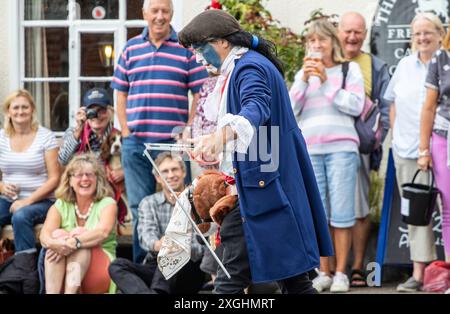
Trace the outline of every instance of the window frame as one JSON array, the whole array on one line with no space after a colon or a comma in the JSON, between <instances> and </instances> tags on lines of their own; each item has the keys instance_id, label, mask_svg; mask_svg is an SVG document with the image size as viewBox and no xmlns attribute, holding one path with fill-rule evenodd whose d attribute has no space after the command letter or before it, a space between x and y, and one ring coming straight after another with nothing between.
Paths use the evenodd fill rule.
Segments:
<instances>
[{"instance_id":1,"label":"window frame","mask_svg":"<svg viewBox=\"0 0 450 314\"><path fill-rule=\"evenodd\" d=\"M9 2L9 28L11 33L20 35L10 37L13 49L12 51L9 71L10 79L10 91L25 87L25 83L47 82L62 83L69 83L69 126L75 126L75 114L80 105L80 88L81 82L86 78L80 76L80 65L79 67L80 50L77 46L80 42L79 37L82 32L95 32L99 33L112 32L114 35L114 44L115 63L127 41L127 28L143 27L147 25L144 20L126 20L127 13L126 11L127 7L126 0L119 0L119 18L104 20L76 19L76 0L68 0L68 18L65 20L25 20L25 0L7 2ZM63 27L68 28L68 52L69 68L68 77L34 77L36 78L25 77L25 27ZM183 7L183 0L173 0L174 10L174 15L171 23L175 30L180 30L182 25ZM105 81L104 77L92 77L92 81L100 80ZM120 127L116 116L115 118L115 126ZM116 93L114 93L114 103L116 103ZM54 132L61 136L63 132ZM108 77L110 82L112 77Z\"/></svg>"}]
</instances>

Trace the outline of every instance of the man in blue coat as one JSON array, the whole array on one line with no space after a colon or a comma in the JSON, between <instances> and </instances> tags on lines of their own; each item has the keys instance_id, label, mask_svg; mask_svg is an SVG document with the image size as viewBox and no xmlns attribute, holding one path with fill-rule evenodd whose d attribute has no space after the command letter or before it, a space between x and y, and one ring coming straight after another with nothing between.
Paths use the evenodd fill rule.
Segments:
<instances>
[{"instance_id":1,"label":"man in blue coat","mask_svg":"<svg viewBox=\"0 0 450 314\"><path fill-rule=\"evenodd\" d=\"M236 19L227 13L217 10L211 10L198 14L179 34L179 41L186 47L193 47L197 57L210 71L219 70L220 74L216 87L205 104L205 117L218 120L218 129L216 133L195 139L193 158L211 160L221 155L221 169L235 178L239 200L236 208L227 214L221 223L220 235L224 250L222 262L232 277L228 279L220 268L215 283L215 293L241 293L252 282L277 281L285 293L316 293L307 273L319 266L319 257L333 255L332 246L325 214L304 140L293 115L280 61L275 57L273 44L242 30Z\"/></svg>"}]
</instances>

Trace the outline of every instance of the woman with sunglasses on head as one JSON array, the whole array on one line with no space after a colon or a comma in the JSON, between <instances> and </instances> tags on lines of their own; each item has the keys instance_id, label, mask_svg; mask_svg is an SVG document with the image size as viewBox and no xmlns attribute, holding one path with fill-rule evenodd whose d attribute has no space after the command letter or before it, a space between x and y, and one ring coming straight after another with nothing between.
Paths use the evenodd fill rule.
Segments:
<instances>
[{"instance_id":1,"label":"woman with sunglasses on head","mask_svg":"<svg viewBox=\"0 0 450 314\"><path fill-rule=\"evenodd\" d=\"M65 169L59 186L55 193L57 201L50 209L41 232L40 239L42 247L46 249L45 258L45 285L46 293L51 294L97 293L115 292L115 286L111 280L108 271L109 264L115 259L117 242L115 229L117 210L117 205L112 197L112 192L107 182L103 168L93 154L82 154L74 157Z\"/></svg>"}]
</instances>

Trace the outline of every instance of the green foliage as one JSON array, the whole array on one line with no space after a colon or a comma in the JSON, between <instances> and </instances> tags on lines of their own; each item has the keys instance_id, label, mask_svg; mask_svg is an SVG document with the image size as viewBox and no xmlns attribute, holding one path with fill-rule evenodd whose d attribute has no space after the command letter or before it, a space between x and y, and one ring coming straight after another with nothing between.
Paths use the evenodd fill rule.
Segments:
<instances>
[{"instance_id":1,"label":"green foliage","mask_svg":"<svg viewBox=\"0 0 450 314\"><path fill-rule=\"evenodd\" d=\"M285 71L285 77L288 82L293 82L295 75L301 67L304 55L304 47L300 36L288 28L281 26L279 21L273 19L271 14L263 5L261 0L221 0L220 2L223 6L224 10L235 16L245 30L262 37L272 42L276 45L279 59L283 62Z\"/></svg>"}]
</instances>

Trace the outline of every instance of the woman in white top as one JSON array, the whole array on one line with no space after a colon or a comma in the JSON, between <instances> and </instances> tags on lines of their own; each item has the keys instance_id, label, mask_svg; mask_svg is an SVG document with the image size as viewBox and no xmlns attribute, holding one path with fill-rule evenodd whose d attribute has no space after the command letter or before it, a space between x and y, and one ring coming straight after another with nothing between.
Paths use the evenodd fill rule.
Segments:
<instances>
[{"instance_id":1,"label":"woman in white top","mask_svg":"<svg viewBox=\"0 0 450 314\"><path fill-rule=\"evenodd\" d=\"M391 108L391 127L393 131L392 143L398 188L401 192L401 185L412 181L413 176L417 170L417 160L419 156L420 115L426 94L425 81L430 61L433 55L440 47L445 32L439 18L431 13L420 13L413 20L411 24L412 44L413 53L400 61L385 93L384 98L392 103ZM414 263L413 275L408 280L397 287L398 291L410 292L419 290L423 281L424 270L427 262L437 259L434 235L431 224L425 227L408 225L411 259ZM427 183L427 175L419 174L416 180L419 183Z\"/></svg>"},{"instance_id":2,"label":"woman in white top","mask_svg":"<svg viewBox=\"0 0 450 314\"><path fill-rule=\"evenodd\" d=\"M35 245L36 240L33 230L33 226L44 221L48 210L54 202L53 193L59 182L60 172L57 160L58 148L55 137L51 131L39 125L36 116L36 106L30 93L25 90L18 90L7 97L3 106L4 120L4 128L0 130L0 170L2 174L2 180L0 184L0 227L12 223L13 227L16 252L32 252L36 250Z\"/></svg>"}]
</instances>

